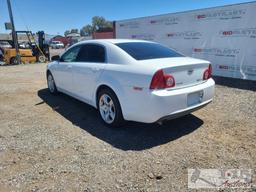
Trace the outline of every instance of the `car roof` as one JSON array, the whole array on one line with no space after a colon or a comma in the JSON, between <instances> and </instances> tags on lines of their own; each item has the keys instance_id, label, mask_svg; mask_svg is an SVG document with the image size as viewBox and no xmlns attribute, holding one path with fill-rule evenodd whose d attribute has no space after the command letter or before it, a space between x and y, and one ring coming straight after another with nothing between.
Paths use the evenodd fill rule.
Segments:
<instances>
[{"instance_id":1,"label":"car roof","mask_svg":"<svg viewBox=\"0 0 256 192\"><path fill-rule=\"evenodd\" d=\"M146 42L150 43L150 41L141 40L135 39L95 39L93 40L86 40L78 42L80 43L108 43L115 44L122 43L137 42Z\"/></svg>"},{"instance_id":2,"label":"car roof","mask_svg":"<svg viewBox=\"0 0 256 192\"><path fill-rule=\"evenodd\" d=\"M146 43L155 43L149 41L133 39L94 39L92 40L84 40L77 43L68 48L68 50L76 46L82 45L85 44L97 44L102 45L107 49L112 51L108 51L107 58L108 56L108 62L111 63L129 64L130 63L136 62L137 61L123 50L117 46L116 45L116 44L121 43L143 42Z\"/></svg>"}]
</instances>

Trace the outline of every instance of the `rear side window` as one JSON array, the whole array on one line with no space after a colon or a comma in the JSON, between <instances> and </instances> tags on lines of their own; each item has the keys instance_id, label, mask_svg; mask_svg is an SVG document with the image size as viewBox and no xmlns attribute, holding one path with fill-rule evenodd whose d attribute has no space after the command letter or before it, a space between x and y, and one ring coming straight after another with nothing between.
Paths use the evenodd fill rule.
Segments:
<instances>
[{"instance_id":1,"label":"rear side window","mask_svg":"<svg viewBox=\"0 0 256 192\"><path fill-rule=\"evenodd\" d=\"M131 56L137 60L157 59L158 58L178 57L184 57L183 55L169 48L163 46L159 44L154 43L140 42L129 42L125 43L119 43L115 44L120 48L122 49L126 52Z\"/></svg>"},{"instance_id":2,"label":"rear side window","mask_svg":"<svg viewBox=\"0 0 256 192\"><path fill-rule=\"evenodd\" d=\"M87 44L82 46L77 56L76 62L89 62L104 63L105 61L106 52L105 54L105 48L99 45L91 44Z\"/></svg>"}]
</instances>

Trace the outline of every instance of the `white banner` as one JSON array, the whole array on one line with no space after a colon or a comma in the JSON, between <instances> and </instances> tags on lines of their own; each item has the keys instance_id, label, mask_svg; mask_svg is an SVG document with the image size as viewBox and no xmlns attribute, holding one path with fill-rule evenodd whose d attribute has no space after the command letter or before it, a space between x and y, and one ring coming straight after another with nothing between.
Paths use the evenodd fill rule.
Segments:
<instances>
[{"instance_id":1,"label":"white banner","mask_svg":"<svg viewBox=\"0 0 256 192\"><path fill-rule=\"evenodd\" d=\"M205 59L211 61L213 68L213 75L220 76L256 80L256 2L246 3L206 9L176 13L147 17L125 20L116 22L116 37L118 38L141 39L155 41L166 45L188 56Z\"/></svg>"}]
</instances>

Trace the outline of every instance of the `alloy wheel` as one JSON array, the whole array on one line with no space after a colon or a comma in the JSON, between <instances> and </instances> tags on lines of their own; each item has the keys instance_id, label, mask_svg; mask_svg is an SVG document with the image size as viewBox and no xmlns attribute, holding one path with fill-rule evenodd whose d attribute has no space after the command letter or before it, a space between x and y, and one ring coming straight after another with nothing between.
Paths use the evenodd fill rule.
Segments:
<instances>
[{"instance_id":1,"label":"alloy wheel","mask_svg":"<svg viewBox=\"0 0 256 192\"><path fill-rule=\"evenodd\" d=\"M100 114L102 118L107 124L111 124L114 120L116 115L116 111L115 108L114 103L110 96L106 94L104 94L100 97L99 102L99 106Z\"/></svg>"}]
</instances>

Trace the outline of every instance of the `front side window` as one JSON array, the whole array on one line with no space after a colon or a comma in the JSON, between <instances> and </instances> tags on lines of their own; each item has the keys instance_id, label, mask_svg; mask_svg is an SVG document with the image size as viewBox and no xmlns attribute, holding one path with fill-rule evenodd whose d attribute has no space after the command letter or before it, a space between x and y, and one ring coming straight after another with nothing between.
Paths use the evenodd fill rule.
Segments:
<instances>
[{"instance_id":1,"label":"front side window","mask_svg":"<svg viewBox=\"0 0 256 192\"><path fill-rule=\"evenodd\" d=\"M156 43L140 42L128 42L126 43L117 43L116 45L127 53L131 56L137 60L157 59L160 58L179 57L184 57L183 55L169 48L168 48Z\"/></svg>"},{"instance_id":2,"label":"front side window","mask_svg":"<svg viewBox=\"0 0 256 192\"><path fill-rule=\"evenodd\" d=\"M81 48L81 46L77 45L79 46L76 46L70 49L65 53L63 54L60 60L62 62L75 62L78 54Z\"/></svg>"},{"instance_id":3,"label":"front side window","mask_svg":"<svg viewBox=\"0 0 256 192\"><path fill-rule=\"evenodd\" d=\"M76 62L89 62L104 63L105 61L106 52L105 54L105 48L99 45L91 44L86 44L82 46L77 56Z\"/></svg>"}]
</instances>

